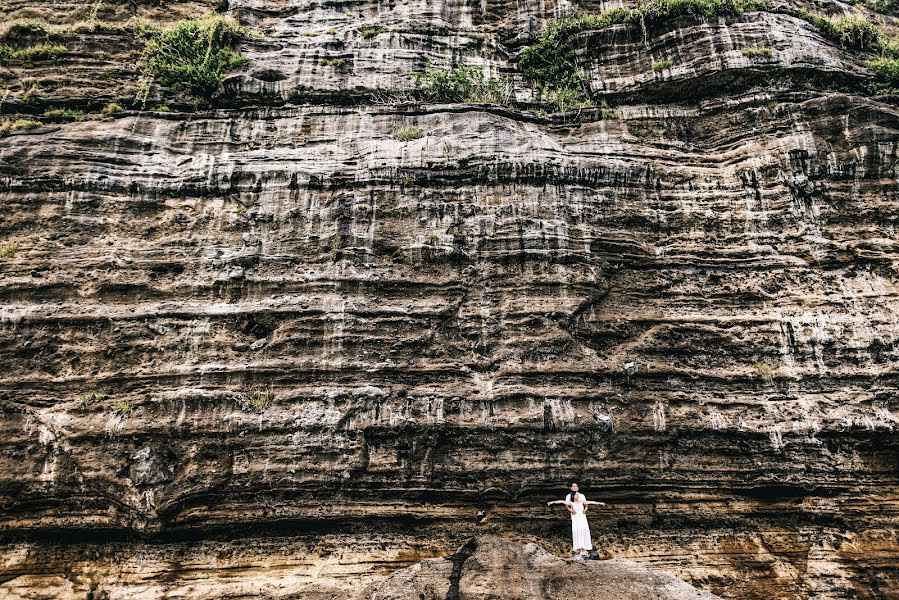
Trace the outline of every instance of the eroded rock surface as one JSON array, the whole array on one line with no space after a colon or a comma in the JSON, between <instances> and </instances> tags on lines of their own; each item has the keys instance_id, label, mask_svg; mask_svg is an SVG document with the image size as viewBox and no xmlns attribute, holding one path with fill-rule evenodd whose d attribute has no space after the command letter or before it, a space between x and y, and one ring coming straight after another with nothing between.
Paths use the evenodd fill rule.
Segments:
<instances>
[{"instance_id":1,"label":"eroded rock surface","mask_svg":"<svg viewBox=\"0 0 899 600\"><path fill-rule=\"evenodd\" d=\"M0 64L2 114L38 120L40 126L0 138L0 598L322 597L347 596L423 559L441 556L487 530L563 553L570 548L567 518L544 507L578 477L588 497L611 505L590 513L595 542L605 554L673 573L703 591L740 599L899 597L899 465L897 218L899 115L895 97L869 93L869 54L847 51L794 15L799 6L840 14L851 9L840 2L776 4L778 9L703 19L682 16L649 30L626 24L578 34L578 54L597 106L560 116L538 111L536 89L516 68L517 53L553 16L609 8L605 3L312 3L282 0L234 1L226 9L256 33L238 47L250 62L229 74L211 108L201 110L171 91L155 86L138 108L140 43L124 20L132 14L166 24L219 6L206 2L97 3L98 27L87 4L17 1L0 4L2 18L41 18L67 28L59 58ZM511 80L512 106L407 102L412 72L456 58ZM86 110L77 120L44 117L46 108ZM421 129L417 139L399 139L403 129ZM112 100L124 110L99 113Z\"/></svg>"},{"instance_id":2,"label":"eroded rock surface","mask_svg":"<svg viewBox=\"0 0 899 600\"><path fill-rule=\"evenodd\" d=\"M715 600L718 596L702 592L668 574L652 571L628 560L618 559L603 561L588 560L578 562L564 561L532 543L523 545L495 536L482 536L470 540L453 555L442 559L430 559L396 572L361 596L368 600L405 600L413 597L422 600L510 600L526 598L538 600L566 600L570 598L587 597L597 600Z\"/></svg>"}]
</instances>

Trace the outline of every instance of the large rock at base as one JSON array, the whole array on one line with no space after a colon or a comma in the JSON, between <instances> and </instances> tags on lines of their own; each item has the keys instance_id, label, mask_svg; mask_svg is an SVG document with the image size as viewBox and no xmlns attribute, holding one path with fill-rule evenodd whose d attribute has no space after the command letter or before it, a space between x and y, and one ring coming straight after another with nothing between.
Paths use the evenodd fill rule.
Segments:
<instances>
[{"instance_id":1,"label":"large rock at base","mask_svg":"<svg viewBox=\"0 0 899 600\"><path fill-rule=\"evenodd\" d=\"M367 590L361 597L367 600L502 600L590 598L596 600L715 600L718 596L700 591L672 575L647 569L629 560L621 559L598 561L569 562L558 558L532 543L522 545L497 536L483 536L471 539L452 556L441 559L429 559L395 573Z\"/></svg>"}]
</instances>

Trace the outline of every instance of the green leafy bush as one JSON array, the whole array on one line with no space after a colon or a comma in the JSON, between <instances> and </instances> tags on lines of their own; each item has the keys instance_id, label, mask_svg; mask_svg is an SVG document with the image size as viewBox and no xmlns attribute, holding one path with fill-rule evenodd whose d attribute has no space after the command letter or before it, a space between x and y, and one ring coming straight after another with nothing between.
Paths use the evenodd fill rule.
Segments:
<instances>
[{"instance_id":1,"label":"green leafy bush","mask_svg":"<svg viewBox=\"0 0 899 600\"><path fill-rule=\"evenodd\" d=\"M9 258L14 256L18 249L17 245L13 243L0 246L0 257L5 258Z\"/></svg>"},{"instance_id":2,"label":"green leafy bush","mask_svg":"<svg viewBox=\"0 0 899 600\"><path fill-rule=\"evenodd\" d=\"M423 99L436 102L473 102L504 105L508 104L509 86L508 82L485 77L482 70L478 68L461 64L449 69L436 68L429 62L425 72L411 74L416 84L417 92Z\"/></svg>"},{"instance_id":3,"label":"green leafy bush","mask_svg":"<svg viewBox=\"0 0 899 600\"><path fill-rule=\"evenodd\" d=\"M245 65L247 60L234 50L233 46L247 34L234 20L217 15L210 15L205 17L180 22L165 30L146 33L149 37L145 50L145 76L164 85L180 89L198 98L209 99L219 87L226 71Z\"/></svg>"},{"instance_id":4,"label":"green leafy bush","mask_svg":"<svg viewBox=\"0 0 899 600\"><path fill-rule=\"evenodd\" d=\"M669 60L663 60L656 62L652 63L651 67L653 71L658 72L662 71L671 67L673 63Z\"/></svg>"},{"instance_id":5,"label":"green leafy bush","mask_svg":"<svg viewBox=\"0 0 899 600\"><path fill-rule=\"evenodd\" d=\"M875 92L890 92L899 89L899 58L882 56L879 58L868 62L867 64L875 72L876 83L873 88Z\"/></svg>"},{"instance_id":6,"label":"green leafy bush","mask_svg":"<svg viewBox=\"0 0 899 600\"><path fill-rule=\"evenodd\" d=\"M889 36L882 34L878 37L878 45L879 45L883 56L895 58L899 58L899 36Z\"/></svg>"}]
</instances>

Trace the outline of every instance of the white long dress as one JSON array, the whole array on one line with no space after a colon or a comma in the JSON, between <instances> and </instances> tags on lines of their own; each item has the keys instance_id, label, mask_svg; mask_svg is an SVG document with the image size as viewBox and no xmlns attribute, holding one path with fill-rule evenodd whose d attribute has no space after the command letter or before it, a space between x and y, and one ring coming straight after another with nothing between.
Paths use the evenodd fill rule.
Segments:
<instances>
[{"instance_id":1,"label":"white long dress","mask_svg":"<svg viewBox=\"0 0 899 600\"><path fill-rule=\"evenodd\" d=\"M581 494L577 495L578 501L571 502L576 513L571 515L572 525L572 533L573 547L574 551L578 551L582 549L591 550L593 549L590 531L586 516L584 510L586 498ZM571 501L571 495L566 496L566 500Z\"/></svg>"}]
</instances>

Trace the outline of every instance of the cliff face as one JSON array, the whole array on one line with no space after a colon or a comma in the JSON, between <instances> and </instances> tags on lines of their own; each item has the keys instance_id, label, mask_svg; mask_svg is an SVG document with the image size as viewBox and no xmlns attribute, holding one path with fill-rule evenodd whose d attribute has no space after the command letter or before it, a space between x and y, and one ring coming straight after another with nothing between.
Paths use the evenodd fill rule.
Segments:
<instances>
[{"instance_id":1,"label":"cliff face","mask_svg":"<svg viewBox=\"0 0 899 600\"><path fill-rule=\"evenodd\" d=\"M721 600L716 596L701 592L668 574L652 572L630 561L624 560L565 562L533 544L520 545L495 536L482 536L471 539L450 557L427 560L397 572L363 592L362 597L371 600L404 600L412 597L427 600L443 600L447 598L477 600L517 600L523 598L545 599L578 597L587 594L597 600Z\"/></svg>"},{"instance_id":2,"label":"cliff face","mask_svg":"<svg viewBox=\"0 0 899 600\"><path fill-rule=\"evenodd\" d=\"M358 590L424 558L446 555L474 533L487 529L567 552L568 519L545 508L571 478L611 507L590 513L595 542L605 553L663 569L724 598L899 598L896 485L899 473L896 233L898 109L892 96L870 94L869 54L844 49L785 6L706 18L684 15L648 28L626 23L575 34L577 58L598 106L560 114L541 112L535 86L516 69L518 54L554 16L609 8L601 4L315 3L240 0L224 8L254 33L237 47L249 62L228 75L210 108L193 108L185 94L140 81L141 41L125 19L132 13L163 25L219 7L195 2L84 6L45 2L5 3L3 19L39 18L56 26L65 51L0 65L4 116L33 123L0 136L0 555L0 594L10 598L313 597ZM412 73L453 59L509 80L510 106L411 101Z\"/></svg>"}]
</instances>

